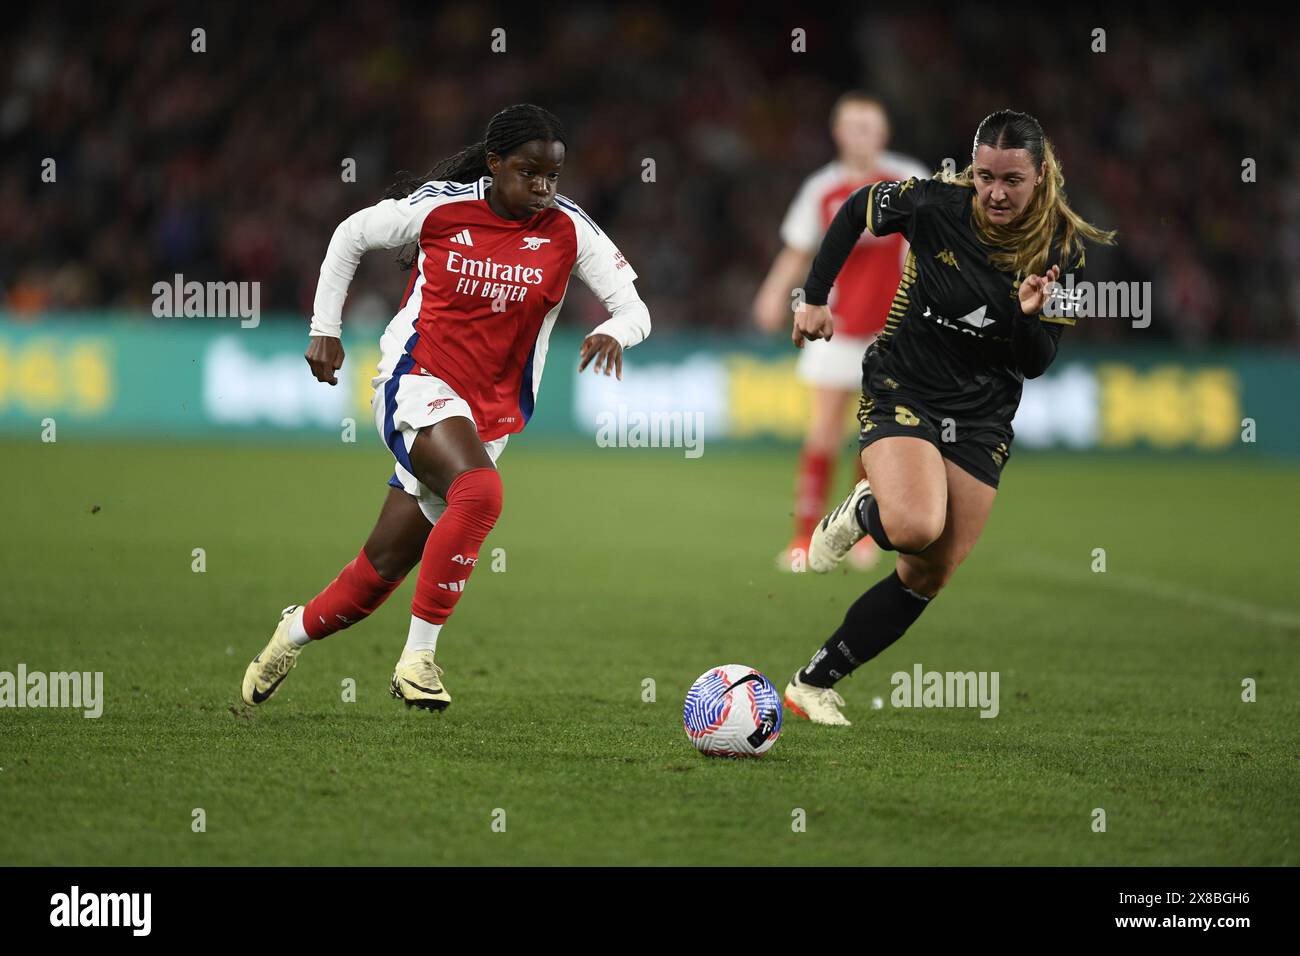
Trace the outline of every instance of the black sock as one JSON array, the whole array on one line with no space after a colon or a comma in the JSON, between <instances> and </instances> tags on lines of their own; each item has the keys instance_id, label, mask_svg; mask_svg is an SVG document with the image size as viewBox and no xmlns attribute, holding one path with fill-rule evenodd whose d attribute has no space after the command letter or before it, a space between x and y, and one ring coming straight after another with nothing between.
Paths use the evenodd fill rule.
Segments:
<instances>
[{"instance_id":1,"label":"black sock","mask_svg":"<svg viewBox=\"0 0 1300 956\"><path fill-rule=\"evenodd\" d=\"M878 503L873 495L868 495L858 502L856 515L859 526L869 535L879 548L886 550L896 550L886 534L880 519Z\"/></svg>"},{"instance_id":2,"label":"black sock","mask_svg":"<svg viewBox=\"0 0 1300 956\"><path fill-rule=\"evenodd\" d=\"M829 687L861 665L879 654L898 639L924 611L930 600L905 587L896 571L860 596L849 609L842 624L799 673L800 680L813 686Z\"/></svg>"}]
</instances>

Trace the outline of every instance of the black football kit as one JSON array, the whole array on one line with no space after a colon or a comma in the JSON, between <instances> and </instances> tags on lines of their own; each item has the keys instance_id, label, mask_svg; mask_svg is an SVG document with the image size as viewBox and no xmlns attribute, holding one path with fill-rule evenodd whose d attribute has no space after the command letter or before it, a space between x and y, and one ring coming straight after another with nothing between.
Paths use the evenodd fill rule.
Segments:
<instances>
[{"instance_id":1,"label":"black football kit","mask_svg":"<svg viewBox=\"0 0 1300 956\"><path fill-rule=\"evenodd\" d=\"M811 305L825 305L833 281L865 228L877 236L901 232L911 245L886 324L863 358L863 393L858 412L861 448L886 436L903 435L929 439L944 456L981 481L996 488L1013 440L1012 419L1020 402L1024 378L1040 376L1053 361L1062 328L1076 321L1070 317L1027 316L1021 310L1017 292L1022 276L999 271L989 261L990 248L979 241L972 223L973 188L916 178L865 185L846 200L828 228L805 284L805 300ZM1045 269L1059 264L1062 283L1069 272L1077 283L1082 275L1083 255L1070 264L1060 261L1060 245L1053 245Z\"/></svg>"}]
</instances>

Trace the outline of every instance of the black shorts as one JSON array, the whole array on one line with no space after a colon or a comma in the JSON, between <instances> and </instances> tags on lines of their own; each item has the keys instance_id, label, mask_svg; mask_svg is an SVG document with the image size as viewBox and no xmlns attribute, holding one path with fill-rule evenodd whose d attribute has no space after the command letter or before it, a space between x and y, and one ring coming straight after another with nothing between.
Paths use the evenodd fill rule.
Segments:
<instances>
[{"instance_id":1,"label":"black shorts","mask_svg":"<svg viewBox=\"0 0 1300 956\"><path fill-rule=\"evenodd\" d=\"M877 378L870 392L864 387L858 412L860 450L883 437L902 436L921 438L933 444L941 455L978 480L994 488L998 487L1001 471L1010 455L1013 433L1009 424L993 423L968 423L940 413L921 397L903 390L888 388L889 378Z\"/></svg>"}]
</instances>

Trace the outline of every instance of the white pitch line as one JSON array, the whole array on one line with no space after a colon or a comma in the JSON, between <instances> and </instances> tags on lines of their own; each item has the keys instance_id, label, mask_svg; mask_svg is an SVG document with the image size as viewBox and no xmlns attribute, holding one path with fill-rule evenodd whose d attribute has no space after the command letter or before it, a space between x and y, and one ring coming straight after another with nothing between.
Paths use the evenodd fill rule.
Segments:
<instances>
[{"instance_id":1,"label":"white pitch line","mask_svg":"<svg viewBox=\"0 0 1300 956\"><path fill-rule=\"evenodd\" d=\"M1125 573L1104 572L1105 584L1142 596L1150 596L1189 606L1217 612L1238 620L1246 619L1290 630L1300 630L1300 613L1253 603L1211 592L1190 589ZM1083 583L1088 576L1092 576L1090 556L1084 555L1077 566L1045 554L1030 554L1015 563L1062 582Z\"/></svg>"}]
</instances>

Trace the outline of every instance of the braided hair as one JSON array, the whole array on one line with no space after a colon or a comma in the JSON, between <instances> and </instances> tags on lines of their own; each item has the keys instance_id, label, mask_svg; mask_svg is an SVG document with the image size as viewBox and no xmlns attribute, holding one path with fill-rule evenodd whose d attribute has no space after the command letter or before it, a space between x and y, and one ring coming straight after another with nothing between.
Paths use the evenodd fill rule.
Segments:
<instances>
[{"instance_id":1,"label":"braided hair","mask_svg":"<svg viewBox=\"0 0 1300 956\"><path fill-rule=\"evenodd\" d=\"M472 144L438 162L422 178L404 170L397 174L398 178L384 193L384 199L400 199L408 196L428 181L447 181L465 184L473 183L490 174L487 163L488 153L494 153L504 158L524 144L534 140L567 142L562 124L551 112L533 104L516 104L499 111L488 122L482 140ZM411 269L416 259L416 252L413 244L403 249L397 258L401 269Z\"/></svg>"}]
</instances>

